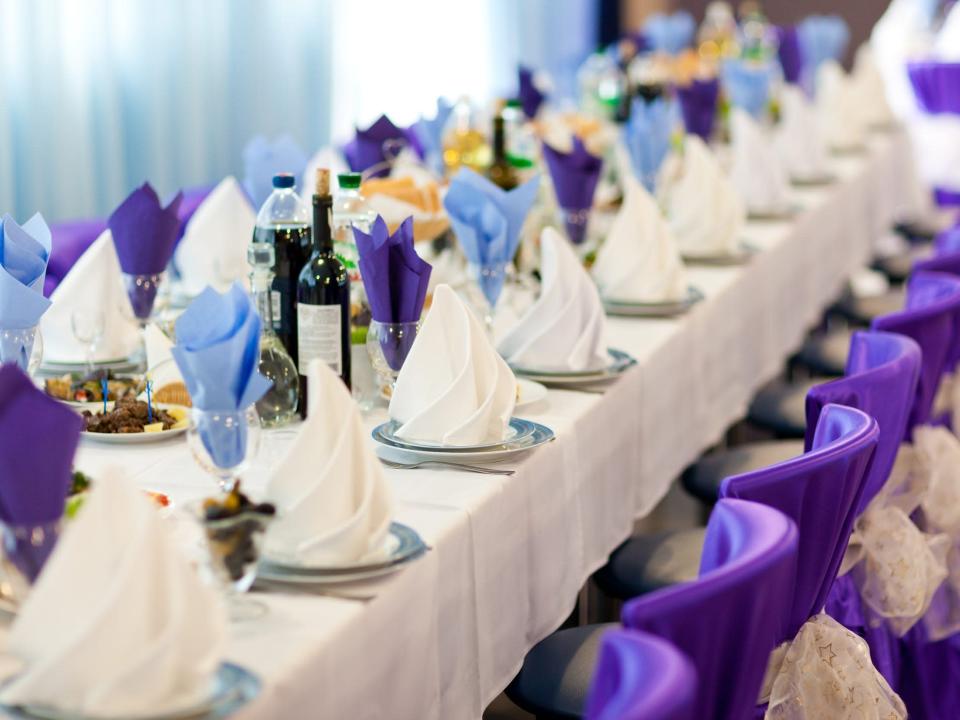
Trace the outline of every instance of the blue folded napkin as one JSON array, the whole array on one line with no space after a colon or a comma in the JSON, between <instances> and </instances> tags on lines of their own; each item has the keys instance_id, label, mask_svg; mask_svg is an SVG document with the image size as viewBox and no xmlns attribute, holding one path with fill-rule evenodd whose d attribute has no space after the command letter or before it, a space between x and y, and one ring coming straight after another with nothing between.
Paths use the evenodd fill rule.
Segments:
<instances>
[{"instance_id":1,"label":"blue folded napkin","mask_svg":"<svg viewBox=\"0 0 960 720\"><path fill-rule=\"evenodd\" d=\"M721 69L721 77L726 94L732 105L744 110L754 117L759 118L765 111L768 103L772 74L772 65L768 63L763 64L736 59L732 59L724 62Z\"/></svg>"},{"instance_id":2,"label":"blue folded napkin","mask_svg":"<svg viewBox=\"0 0 960 720\"><path fill-rule=\"evenodd\" d=\"M0 330L26 330L35 327L51 303L43 294L45 276L51 249L51 232L39 212L21 227L8 214L4 215L0 224ZM25 371L33 348L33 340L23 335L0 336L0 362L14 362Z\"/></svg>"},{"instance_id":3,"label":"blue folded napkin","mask_svg":"<svg viewBox=\"0 0 960 720\"><path fill-rule=\"evenodd\" d=\"M632 168L635 175L650 193L654 190L658 171L670 148L671 137L678 118L670 102L661 97L649 103L640 98L632 100L630 116L624 128L623 138L630 157Z\"/></svg>"},{"instance_id":4,"label":"blue folded napkin","mask_svg":"<svg viewBox=\"0 0 960 720\"><path fill-rule=\"evenodd\" d=\"M445 128L454 107L443 98L438 98L436 114L431 120L423 116L412 126L412 131L422 147L424 159L428 166L438 174L442 176L444 172L443 149L443 137Z\"/></svg>"},{"instance_id":5,"label":"blue folded napkin","mask_svg":"<svg viewBox=\"0 0 960 720\"><path fill-rule=\"evenodd\" d=\"M291 136L285 135L272 140L259 135L249 141L243 151L244 175L243 186L251 200L255 209L259 209L273 190L272 183L273 176L279 173L289 173L298 178L302 176L309 159Z\"/></svg>"},{"instance_id":6,"label":"blue folded napkin","mask_svg":"<svg viewBox=\"0 0 960 720\"><path fill-rule=\"evenodd\" d=\"M539 176L510 191L505 191L472 170L463 167L453 179L443 202L455 234L469 262L479 268L503 267L512 260L518 247L521 228L536 196L539 186ZM491 305L495 304L503 285L503 272L481 275L481 287Z\"/></svg>"},{"instance_id":7,"label":"blue folded napkin","mask_svg":"<svg viewBox=\"0 0 960 720\"><path fill-rule=\"evenodd\" d=\"M200 410L234 414L238 418L270 388L271 382L258 373L261 321L248 295L238 283L234 283L228 291L221 295L209 287L196 298L176 322L177 343L172 352L186 384L194 406ZM234 468L246 455L246 422L239 422L230 429L201 419L197 426L205 447L218 468Z\"/></svg>"},{"instance_id":8,"label":"blue folded napkin","mask_svg":"<svg viewBox=\"0 0 960 720\"><path fill-rule=\"evenodd\" d=\"M644 25L642 31L648 47L655 51L676 55L692 45L696 31L697 25L695 19L688 11L678 11L671 14L656 13L650 16Z\"/></svg>"},{"instance_id":9,"label":"blue folded napkin","mask_svg":"<svg viewBox=\"0 0 960 720\"><path fill-rule=\"evenodd\" d=\"M842 17L835 15L811 15L799 23L797 27L798 38L804 65L809 77L813 78L818 67L826 60L842 61L850 38L850 31L846 21Z\"/></svg>"}]
</instances>

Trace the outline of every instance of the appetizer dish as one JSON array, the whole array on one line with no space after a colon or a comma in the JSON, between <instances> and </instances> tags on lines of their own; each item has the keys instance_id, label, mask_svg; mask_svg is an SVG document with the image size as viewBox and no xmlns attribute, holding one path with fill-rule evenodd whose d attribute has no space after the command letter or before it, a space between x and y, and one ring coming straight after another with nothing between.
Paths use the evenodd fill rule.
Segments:
<instances>
[{"instance_id":1,"label":"appetizer dish","mask_svg":"<svg viewBox=\"0 0 960 720\"><path fill-rule=\"evenodd\" d=\"M83 503L92 483L92 478L79 471L74 471L71 486L66 499L65 516L69 519L75 517ZM170 507L170 497L163 493L152 491L144 491L158 509Z\"/></svg>"},{"instance_id":2,"label":"appetizer dish","mask_svg":"<svg viewBox=\"0 0 960 720\"><path fill-rule=\"evenodd\" d=\"M61 400L71 402L103 402L102 379L105 372L108 380L108 401L116 401L123 398L136 396L143 386L142 378L135 376L119 376L110 371L98 371L91 374L71 373L45 380L45 392L52 397Z\"/></svg>"},{"instance_id":3,"label":"appetizer dish","mask_svg":"<svg viewBox=\"0 0 960 720\"><path fill-rule=\"evenodd\" d=\"M152 408L152 416L148 403L132 397L125 397L115 402L114 407L105 413L86 410L82 413L85 424L85 431L89 433L114 434L127 434L160 432L183 428L188 424L186 409L174 407L161 407L155 404Z\"/></svg>"},{"instance_id":4,"label":"appetizer dish","mask_svg":"<svg viewBox=\"0 0 960 720\"><path fill-rule=\"evenodd\" d=\"M242 592L252 584L259 555L263 534L276 512L274 505L267 503L255 503L239 490L239 483L233 490L221 499L209 498L203 502L201 519L209 545L210 553L215 572Z\"/></svg>"}]
</instances>

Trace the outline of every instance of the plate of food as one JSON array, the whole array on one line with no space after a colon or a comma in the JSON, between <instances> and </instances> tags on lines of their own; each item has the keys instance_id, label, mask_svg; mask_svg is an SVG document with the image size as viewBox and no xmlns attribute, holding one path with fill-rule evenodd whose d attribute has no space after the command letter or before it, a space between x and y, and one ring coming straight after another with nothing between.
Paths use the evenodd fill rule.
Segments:
<instances>
[{"instance_id":1,"label":"plate of food","mask_svg":"<svg viewBox=\"0 0 960 720\"><path fill-rule=\"evenodd\" d=\"M71 485L66 501L64 514L67 519L73 519L82 506L94 481L85 473L74 470ZM148 490L143 491L158 509L167 512L171 511L172 505L170 498L164 493Z\"/></svg>"},{"instance_id":2,"label":"plate of food","mask_svg":"<svg viewBox=\"0 0 960 720\"><path fill-rule=\"evenodd\" d=\"M44 379L43 388L47 395L72 405L87 406L91 403L102 405L103 397L103 377L107 379L107 400L113 402L124 398L137 396L144 388L144 378L139 375L125 375L109 371L96 371L92 373L74 372Z\"/></svg>"},{"instance_id":3,"label":"plate of food","mask_svg":"<svg viewBox=\"0 0 960 720\"><path fill-rule=\"evenodd\" d=\"M153 403L150 407L147 402L133 398L124 398L118 401L105 403L100 411L83 410L81 414L86 425L81 437L92 441L109 444L137 444L157 442L184 434L189 426L189 409L183 406L161 403Z\"/></svg>"}]
</instances>

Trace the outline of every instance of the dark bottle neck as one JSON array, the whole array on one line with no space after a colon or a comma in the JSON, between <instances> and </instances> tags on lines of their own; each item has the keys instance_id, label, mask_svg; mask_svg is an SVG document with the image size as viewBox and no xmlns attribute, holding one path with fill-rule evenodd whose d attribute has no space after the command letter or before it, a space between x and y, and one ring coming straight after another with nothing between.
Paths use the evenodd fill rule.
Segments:
<instances>
[{"instance_id":1,"label":"dark bottle neck","mask_svg":"<svg viewBox=\"0 0 960 720\"><path fill-rule=\"evenodd\" d=\"M313 195L312 199L313 209L313 229L314 251L323 254L331 254L334 249L331 223L332 217L332 195Z\"/></svg>"},{"instance_id":2,"label":"dark bottle neck","mask_svg":"<svg viewBox=\"0 0 960 720\"><path fill-rule=\"evenodd\" d=\"M495 162L506 162L506 148L505 125L503 117L498 115L493 119L493 154Z\"/></svg>"}]
</instances>

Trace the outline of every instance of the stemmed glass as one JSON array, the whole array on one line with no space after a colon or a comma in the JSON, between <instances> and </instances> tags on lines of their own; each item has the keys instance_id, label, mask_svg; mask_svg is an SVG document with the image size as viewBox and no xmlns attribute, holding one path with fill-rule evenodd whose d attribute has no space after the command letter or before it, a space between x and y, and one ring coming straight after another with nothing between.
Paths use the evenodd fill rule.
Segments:
<instances>
[{"instance_id":1,"label":"stemmed glass","mask_svg":"<svg viewBox=\"0 0 960 720\"><path fill-rule=\"evenodd\" d=\"M380 382L381 395L391 394L400 371L412 347L420 328L420 321L402 323L384 323L371 320L366 339L366 345L372 366Z\"/></svg>"},{"instance_id":2,"label":"stemmed glass","mask_svg":"<svg viewBox=\"0 0 960 720\"><path fill-rule=\"evenodd\" d=\"M492 336L493 330L493 320L497 303L503 290L511 263L507 262L491 262L489 263L470 263L468 267L471 278L479 288L486 302L483 318L486 329Z\"/></svg>"},{"instance_id":3,"label":"stemmed glass","mask_svg":"<svg viewBox=\"0 0 960 720\"><path fill-rule=\"evenodd\" d=\"M38 326L25 329L0 329L0 364L14 363L24 372L32 376L37 370L42 362L43 350L42 336Z\"/></svg>"},{"instance_id":4,"label":"stemmed glass","mask_svg":"<svg viewBox=\"0 0 960 720\"><path fill-rule=\"evenodd\" d=\"M95 352L103 336L105 328L105 318L103 310L76 310L71 313L71 326L73 334L77 341L86 347L86 356L87 372L92 374L95 364Z\"/></svg>"},{"instance_id":5,"label":"stemmed glass","mask_svg":"<svg viewBox=\"0 0 960 720\"><path fill-rule=\"evenodd\" d=\"M240 410L206 410L194 407L191 411L189 428L187 432L188 444L195 460L202 469L216 478L222 491L228 493L234 489L243 472L249 469L259 450L261 431L261 425L255 406Z\"/></svg>"},{"instance_id":6,"label":"stemmed glass","mask_svg":"<svg viewBox=\"0 0 960 720\"><path fill-rule=\"evenodd\" d=\"M124 285L135 317L140 325L141 329L145 327L154 311L154 306L161 288L164 284L165 272L146 274L123 273Z\"/></svg>"}]
</instances>

